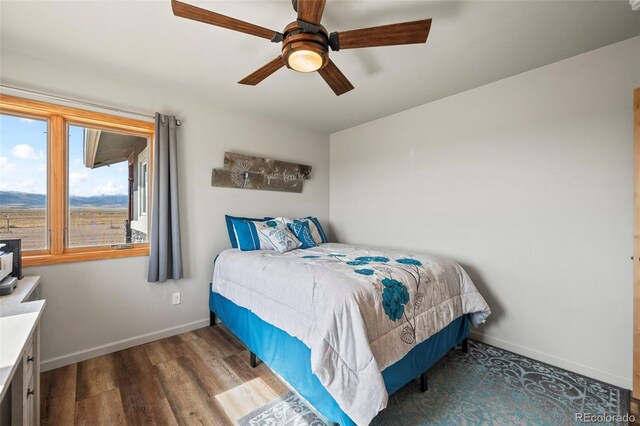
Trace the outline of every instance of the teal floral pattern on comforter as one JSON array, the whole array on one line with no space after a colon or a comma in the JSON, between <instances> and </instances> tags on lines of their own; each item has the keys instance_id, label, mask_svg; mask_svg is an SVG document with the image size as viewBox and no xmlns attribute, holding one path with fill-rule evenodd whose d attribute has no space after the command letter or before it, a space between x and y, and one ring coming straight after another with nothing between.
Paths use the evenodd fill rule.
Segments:
<instances>
[{"instance_id":1,"label":"teal floral pattern on comforter","mask_svg":"<svg viewBox=\"0 0 640 426\"><path fill-rule=\"evenodd\" d=\"M353 272L360 275L371 277L371 283L378 288L382 296L382 304L385 314L392 321L402 321L406 323L400 338L405 344L413 344L416 340L416 329L415 318L407 316L405 306L411 302L411 310L414 314L420 307L425 296L420 290L421 285L427 285L430 281L428 270L421 261L410 257L401 257L394 260L384 256L361 256L350 259L346 254L332 253L326 256L312 255L302 255L302 259L317 259L321 261L340 263L355 267L366 266L366 268L353 269ZM412 285L416 288L412 298L407 288ZM406 284L402 281L403 277L410 277L411 283Z\"/></svg>"}]
</instances>

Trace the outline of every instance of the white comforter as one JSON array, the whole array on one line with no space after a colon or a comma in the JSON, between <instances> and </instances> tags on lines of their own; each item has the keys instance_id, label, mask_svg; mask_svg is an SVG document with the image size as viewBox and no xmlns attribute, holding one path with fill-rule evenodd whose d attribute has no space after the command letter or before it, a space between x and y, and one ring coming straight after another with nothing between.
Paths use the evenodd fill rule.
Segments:
<instances>
[{"instance_id":1,"label":"white comforter","mask_svg":"<svg viewBox=\"0 0 640 426\"><path fill-rule=\"evenodd\" d=\"M402 358L416 345L441 330L459 316L468 313L475 327L489 317L490 309L464 270L453 261L419 254L410 254L392 250L378 251L343 244L329 243L312 249L296 250L283 254L272 251L258 251L242 252L234 248L222 252L216 262L213 279L213 290L240 306L247 308L265 321L298 338L311 349L311 369L348 416L358 425L367 425L379 411L386 407L388 398L381 371Z\"/></svg>"}]
</instances>

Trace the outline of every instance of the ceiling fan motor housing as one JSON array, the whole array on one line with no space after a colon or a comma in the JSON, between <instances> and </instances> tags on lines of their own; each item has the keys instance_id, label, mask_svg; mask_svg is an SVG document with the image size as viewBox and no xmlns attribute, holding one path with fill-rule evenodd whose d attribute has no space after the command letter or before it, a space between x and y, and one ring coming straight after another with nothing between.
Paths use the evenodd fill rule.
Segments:
<instances>
[{"instance_id":1,"label":"ceiling fan motor housing","mask_svg":"<svg viewBox=\"0 0 640 426\"><path fill-rule=\"evenodd\" d=\"M291 22L285 29L282 50L282 57L287 67L292 69L289 63L289 58L295 51L309 51L317 53L322 59L321 69L325 67L329 61L328 44L328 34L326 29L322 26L318 26L319 30L317 33L311 33L305 32L303 28L296 22Z\"/></svg>"}]
</instances>

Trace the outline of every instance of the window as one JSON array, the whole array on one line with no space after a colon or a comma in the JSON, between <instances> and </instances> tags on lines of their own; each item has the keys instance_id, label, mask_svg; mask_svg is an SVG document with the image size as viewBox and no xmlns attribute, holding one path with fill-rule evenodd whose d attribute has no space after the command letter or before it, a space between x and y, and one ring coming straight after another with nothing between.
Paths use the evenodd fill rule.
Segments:
<instances>
[{"instance_id":1,"label":"window","mask_svg":"<svg viewBox=\"0 0 640 426\"><path fill-rule=\"evenodd\" d=\"M48 121L25 115L12 115L1 113L0 118L0 239L22 239L22 250L31 252L48 250L47 181Z\"/></svg>"},{"instance_id":2,"label":"window","mask_svg":"<svg viewBox=\"0 0 640 426\"><path fill-rule=\"evenodd\" d=\"M24 251L23 260L24 265L36 265L148 254L148 226L150 159L152 155L150 143L153 136L153 124L119 117L0 95L0 239L21 238Z\"/></svg>"},{"instance_id":3,"label":"window","mask_svg":"<svg viewBox=\"0 0 640 426\"><path fill-rule=\"evenodd\" d=\"M130 192L130 183L147 177L131 175L129 164L137 164L137 159L142 152L147 152L148 139L144 136L115 132L92 127L69 124L68 129L67 167L68 171L67 229L66 238L68 247L92 247L147 242L148 231L145 222L144 227L132 227L142 213L142 209L135 209L135 195ZM147 188L146 183L144 188L134 192L142 194L137 198L146 200Z\"/></svg>"}]
</instances>

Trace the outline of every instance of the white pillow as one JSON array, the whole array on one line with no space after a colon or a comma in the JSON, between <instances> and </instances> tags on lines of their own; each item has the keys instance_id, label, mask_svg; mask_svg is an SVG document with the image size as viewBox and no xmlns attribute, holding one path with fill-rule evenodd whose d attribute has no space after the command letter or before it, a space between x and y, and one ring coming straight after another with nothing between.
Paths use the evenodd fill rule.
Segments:
<instances>
[{"instance_id":1,"label":"white pillow","mask_svg":"<svg viewBox=\"0 0 640 426\"><path fill-rule=\"evenodd\" d=\"M273 227L265 227L258 230L260 234L266 238L277 252L284 253L299 248L302 244L289 230L284 224L280 225Z\"/></svg>"},{"instance_id":2,"label":"white pillow","mask_svg":"<svg viewBox=\"0 0 640 426\"><path fill-rule=\"evenodd\" d=\"M275 250L271 242L267 236L260 231L262 230L271 229L271 227L264 222L259 222L255 221L254 223L259 241L259 246L254 249L265 250Z\"/></svg>"},{"instance_id":3,"label":"white pillow","mask_svg":"<svg viewBox=\"0 0 640 426\"><path fill-rule=\"evenodd\" d=\"M286 227L286 225L293 222L293 220L285 217L276 217L266 221L265 220L265 224L268 224L268 226L273 227L280 227L282 226Z\"/></svg>"}]
</instances>

